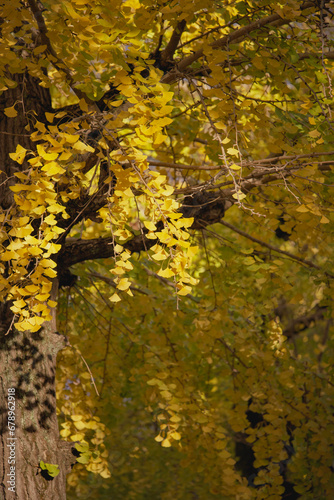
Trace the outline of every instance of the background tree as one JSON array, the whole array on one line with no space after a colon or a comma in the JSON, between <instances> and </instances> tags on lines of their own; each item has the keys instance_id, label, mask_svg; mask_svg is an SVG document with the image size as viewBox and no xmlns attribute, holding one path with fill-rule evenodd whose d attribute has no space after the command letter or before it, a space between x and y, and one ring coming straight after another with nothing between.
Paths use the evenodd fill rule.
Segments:
<instances>
[{"instance_id":1,"label":"background tree","mask_svg":"<svg viewBox=\"0 0 334 500\"><path fill-rule=\"evenodd\" d=\"M198 1L119 0L44 2L14 0L1 3L1 113L0 117L1 329L1 464L1 498L65 498L65 483L74 461L78 462L68 477L68 498L212 498L231 499L330 498L334 492L333 469L332 282L333 182L332 59L332 2ZM15 388L16 493L8 491L10 425L8 396ZM57 407L61 439L56 414L55 359L58 352Z\"/></svg>"}]
</instances>

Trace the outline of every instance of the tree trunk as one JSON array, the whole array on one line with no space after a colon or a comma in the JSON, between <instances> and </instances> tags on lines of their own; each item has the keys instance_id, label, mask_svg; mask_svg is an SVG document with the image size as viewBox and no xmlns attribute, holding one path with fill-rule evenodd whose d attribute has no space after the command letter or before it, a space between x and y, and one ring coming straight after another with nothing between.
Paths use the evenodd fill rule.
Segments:
<instances>
[{"instance_id":1,"label":"tree trunk","mask_svg":"<svg viewBox=\"0 0 334 500\"><path fill-rule=\"evenodd\" d=\"M51 325L47 325L37 333L24 333L12 331L7 335L2 334L0 342L0 364L1 368L0 385L1 438L0 445L1 480L0 485L0 500L12 499L22 500L66 499L66 475L75 459L71 451L72 444L60 441L56 411L55 377L57 352L63 347L63 337L51 331ZM60 472L57 477L52 478L38 468L41 460L46 463L59 465Z\"/></svg>"},{"instance_id":2,"label":"tree trunk","mask_svg":"<svg viewBox=\"0 0 334 500\"><path fill-rule=\"evenodd\" d=\"M54 499L61 500L66 498L66 476L75 460L72 450L73 444L60 441L56 411L55 373L57 352L64 346L63 337L56 333L55 320L45 323L38 333L20 332L10 327L13 315L10 309L11 302L1 302L0 307L0 425L1 432L0 447L0 500L22 500L29 499L33 500ZM45 121L45 113L52 110L49 91L39 85L39 81L26 73L8 76L17 82L17 86L6 91L0 96L0 110L14 105L18 115L14 118L9 118L0 111L0 205L7 215L14 202L13 194L9 187L15 183L14 173L30 167L29 163L17 164L9 158L9 153L14 152L18 144L29 150L35 150L35 144L30 139L29 131L26 127L33 118L41 122ZM39 468L40 461L59 466L60 473L53 478ZM53 299L57 298L55 291Z\"/></svg>"}]
</instances>

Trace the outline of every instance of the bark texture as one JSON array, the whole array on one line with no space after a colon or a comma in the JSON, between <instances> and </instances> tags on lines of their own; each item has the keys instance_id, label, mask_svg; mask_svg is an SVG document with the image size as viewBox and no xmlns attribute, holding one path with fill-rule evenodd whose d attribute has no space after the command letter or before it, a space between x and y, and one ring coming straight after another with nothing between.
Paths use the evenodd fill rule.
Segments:
<instances>
[{"instance_id":1,"label":"bark texture","mask_svg":"<svg viewBox=\"0 0 334 500\"><path fill-rule=\"evenodd\" d=\"M0 364L1 368L0 387L0 461L1 467L0 496L1 500L18 500L29 499L33 500L52 499L66 499L66 476L75 460L71 449L73 444L60 441L56 411L55 376L57 352L63 347L63 338L46 327L34 334L12 331L6 336L2 333L0 340ZM59 475L53 479L38 468L41 460L51 464L58 464L60 471ZM9 489L13 484L10 479L14 479L14 489Z\"/></svg>"},{"instance_id":2,"label":"bark texture","mask_svg":"<svg viewBox=\"0 0 334 500\"><path fill-rule=\"evenodd\" d=\"M11 329L12 315L9 302L0 303L0 500L34 500L53 499L62 500L66 498L66 476L75 460L72 450L73 444L60 441L56 411L55 372L57 352L63 348L63 337L56 333L55 321L48 323L37 333L22 333ZM18 85L3 93L0 99L0 110L14 105L18 113L16 118L8 118L0 111L0 204L5 211L14 205L13 192L8 188L16 182L15 172L26 169L29 165L25 161L21 166L10 159L9 153L14 152L18 143L29 150L35 150L35 145L30 139L29 132L26 128L32 115L40 122L45 121L45 111L51 111L51 101L48 90L40 86L38 80L26 73L11 75ZM60 470L59 476L52 478L38 468L41 460L46 463L57 464ZM8 482L15 477L14 482Z\"/></svg>"}]
</instances>

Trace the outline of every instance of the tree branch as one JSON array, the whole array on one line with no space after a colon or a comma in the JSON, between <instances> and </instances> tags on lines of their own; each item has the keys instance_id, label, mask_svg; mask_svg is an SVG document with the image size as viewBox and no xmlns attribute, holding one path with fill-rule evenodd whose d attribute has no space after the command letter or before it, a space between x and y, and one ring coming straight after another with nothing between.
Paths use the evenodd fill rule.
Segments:
<instances>
[{"instance_id":1,"label":"tree branch","mask_svg":"<svg viewBox=\"0 0 334 500\"><path fill-rule=\"evenodd\" d=\"M222 166L218 165L217 166L211 165L213 166L207 165L185 165L166 162L162 161L150 160L148 162L150 166L163 167L176 169L183 170L221 170Z\"/></svg>"},{"instance_id":2,"label":"tree branch","mask_svg":"<svg viewBox=\"0 0 334 500\"><path fill-rule=\"evenodd\" d=\"M326 307L317 306L313 312L308 315L303 315L293 319L283 330L283 335L290 338L310 327L311 324L317 321L324 319L324 312L326 311Z\"/></svg>"},{"instance_id":3,"label":"tree branch","mask_svg":"<svg viewBox=\"0 0 334 500\"><path fill-rule=\"evenodd\" d=\"M95 271L93 271L89 269L89 273L86 277L96 278L102 281L116 289L116 284L112 278L109 278ZM149 295L146 291L142 290L139 288L132 285L130 287L131 291L134 291L145 295Z\"/></svg>"},{"instance_id":4,"label":"tree branch","mask_svg":"<svg viewBox=\"0 0 334 500\"><path fill-rule=\"evenodd\" d=\"M259 244L288 257L302 264L322 271L327 277L334 278L333 274L324 270L312 262L285 251L255 238L241 230L222 220L227 209L231 207L236 201L233 197L235 193L235 187L218 191L211 191L221 186L214 183L216 179L214 179L203 185L175 191L175 194L191 193L184 198L180 211L184 217L193 217L194 221L191 228L195 230L202 229L209 225L220 222L241 235ZM59 261L65 270L76 263L91 259L115 257L112 237L87 240L67 240L63 248ZM265 168L254 172L237 182L241 191L247 192L256 187L261 186L280 179L284 176L290 175L296 170L301 169L300 165L292 166L285 168L278 168L276 164L271 169ZM94 203L93 195L79 213L76 199L76 210L72 215L76 214L66 232L65 237L72 225L102 207L105 201L104 195L99 196ZM127 241L123 246L132 253L149 250L157 241L145 237L147 230L143 228L143 234L138 235ZM231 181L226 181L220 185L231 184ZM65 239L62 234L59 239ZM290 159L296 159L295 155Z\"/></svg>"},{"instance_id":5,"label":"tree branch","mask_svg":"<svg viewBox=\"0 0 334 500\"><path fill-rule=\"evenodd\" d=\"M41 38L41 45L46 45L47 51L52 57L49 59L52 65L59 71L65 74L67 82L70 86L73 91L79 99L83 99L89 104L96 104L88 98L80 89L76 88L73 79L72 75L68 67L60 60L51 43L48 34L48 30L44 18L40 9L36 1L34 0L28 0L29 7L37 23L38 28Z\"/></svg>"},{"instance_id":6,"label":"tree branch","mask_svg":"<svg viewBox=\"0 0 334 500\"><path fill-rule=\"evenodd\" d=\"M280 25L291 23L291 19L283 19L277 14L272 14L272 15L262 18L234 31L211 44L211 48L226 48L231 43L245 39L248 34L267 25L271 25L279 20ZM178 80L180 72L182 74L187 67L204 55L204 50L201 48L185 58L178 63L175 68L165 75L161 80L162 83L172 83ZM313 1L305 2L300 8L302 11L312 7L315 7L317 2Z\"/></svg>"},{"instance_id":7,"label":"tree branch","mask_svg":"<svg viewBox=\"0 0 334 500\"><path fill-rule=\"evenodd\" d=\"M98 238L86 240L82 239L67 239L59 255L58 264L62 270L64 270L73 265L88 260L115 257L114 246L114 237L108 237L104 238ZM124 244L123 247L131 253L138 253L150 249L156 242L156 240L148 239L141 234L135 236Z\"/></svg>"},{"instance_id":8,"label":"tree branch","mask_svg":"<svg viewBox=\"0 0 334 500\"><path fill-rule=\"evenodd\" d=\"M160 55L160 59L163 65L173 60L173 57L179 43L181 37L186 25L186 22L187 21L183 20L179 22L178 23L174 30L167 46L161 53Z\"/></svg>"},{"instance_id":9,"label":"tree branch","mask_svg":"<svg viewBox=\"0 0 334 500\"><path fill-rule=\"evenodd\" d=\"M254 168L261 166L268 168L277 163L283 161L294 161L305 158L314 158L322 156L334 155L334 151L327 152L315 152L307 154L293 155L286 155L271 157L263 159L257 160L246 161L233 163L241 167L245 167ZM184 170L219 170L226 169L224 165L186 165L166 162L155 160L149 160L148 162L150 166L163 167ZM264 171L259 175L264 175L269 173L269 171ZM249 178L258 175L258 173L250 174ZM200 142L197 138L194 142ZM303 168L299 166L298 168Z\"/></svg>"},{"instance_id":10,"label":"tree branch","mask_svg":"<svg viewBox=\"0 0 334 500\"><path fill-rule=\"evenodd\" d=\"M94 220L99 209L105 206L108 194L105 190L109 189L107 185L103 185L100 190L92 195L84 195L78 199L70 200L66 205L66 209L67 213L70 217L67 219L61 219L57 221L58 226L63 228L66 230L58 237L57 244L64 240L73 226L86 218L90 218Z\"/></svg>"},{"instance_id":11,"label":"tree branch","mask_svg":"<svg viewBox=\"0 0 334 500\"><path fill-rule=\"evenodd\" d=\"M58 262L60 273L65 273L68 268L77 263L94 259L115 257L114 248L114 239L111 237L85 240L81 239L67 239L59 255ZM195 217L191 229L200 229L221 220L228 206L223 198L213 193L200 193L196 196L185 198L181 211L184 217ZM149 250L152 246L156 244L156 240L149 239L144 235L148 232L144 227L142 234L136 235L122 246L131 253L138 253ZM162 229L162 221L160 224Z\"/></svg>"},{"instance_id":12,"label":"tree branch","mask_svg":"<svg viewBox=\"0 0 334 500\"><path fill-rule=\"evenodd\" d=\"M220 223L229 228L235 232L248 239L254 242L271 250L286 256L291 259L296 261L304 265L318 270L325 274L327 277L334 278L334 275L318 266L308 259L304 259L289 252L281 250L281 249L263 241L256 238L241 230L233 225L228 223L225 220Z\"/></svg>"},{"instance_id":13,"label":"tree branch","mask_svg":"<svg viewBox=\"0 0 334 500\"><path fill-rule=\"evenodd\" d=\"M241 191L246 193L255 187L267 184L276 180L284 179L285 176L293 176L295 171L302 169L305 165L296 165L279 167L276 163L281 159L290 157L281 157L251 162L246 162L236 164L245 167L251 166L253 162L254 168L259 167L259 169L255 170L251 173L238 181L238 185ZM226 174L226 168L221 166L221 170L210 180L198 185L175 190L173 194L188 194L200 192L207 190L212 190L235 184L233 179L219 183L215 183L219 177ZM236 189L226 189L220 193L224 193L224 198L230 200ZM333 154L333 151L328 153L314 153L306 156L318 156L330 154ZM298 159L298 156L294 156L290 163ZM263 162L263 167L257 164ZM270 161L272 165L264 163ZM322 164L327 162L317 162ZM304 155L300 155L299 157L305 156Z\"/></svg>"}]
</instances>

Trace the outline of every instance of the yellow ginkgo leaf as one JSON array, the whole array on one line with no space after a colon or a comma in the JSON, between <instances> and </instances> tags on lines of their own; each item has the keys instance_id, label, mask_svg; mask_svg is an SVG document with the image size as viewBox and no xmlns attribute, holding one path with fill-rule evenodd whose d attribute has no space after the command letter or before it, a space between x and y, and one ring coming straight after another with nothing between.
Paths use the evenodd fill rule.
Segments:
<instances>
[{"instance_id":1,"label":"yellow ginkgo leaf","mask_svg":"<svg viewBox=\"0 0 334 500\"><path fill-rule=\"evenodd\" d=\"M167 278L171 277L175 275L175 273L168 268L166 269L160 269L157 274L162 277Z\"/></svg>"},{"instance_id":2,"label":"yellow ginkgo leaf","mask_svg":"<svg viewBox=\"0 0 334 500\"><path fill-rule=\"evenodd\" d=\"M128 290L129 286L130 288L131 282L126 278L122 278L117 285L117 287L118 289L123 291Z\"/></svg>"},{"instance_id":3,"label":"yellow ginkgo leaf","mask_svg":"<svg viewBox=\"0 0 334 500\"><path fill-rule=\"evenodd\" d=\"M183 286L180 290L177 291L178 295L184 296L189 294L191 291L191 287L187 286Z\"/></svg>"},{"instance_id":4,"label":"yellow ginkgo leaf","mask_svg":"<svg viewBox=\"0 0 334 500\"><path fill-rule=\"evenodd\" d=\"M6 108L4 110L5 115L9 117L16 117L17 115L17 111L15 110L15 106L10 107Z\"/></svg>"},{"instance_id":5,"label":"yellow ginkgo leaf","mask_svg":"<svg viewBox=\"0 0 334 500\"><path fill-rule=\"evenodd\" d=\"M228 154L231 155L235 156L239 156L239 152L238 149L234 148L228 148L227 151Z\"/></svg>"},{"instance_id":6,"label":"yellow ginkgo leaf","mask_svg":"<svg viewBox=\"0 0 334 500\"><path fill-rule=\"evenodd\" d=\"M11 153L9 154L10 158L20 164L22 164L24 160L27 150L20 145L17 145L16 150L14 153Z\"/></svg>"},{"instance_id":7,"label":"yellow ginkgo leaf","mask_svg":"<svg viewBox=\"0 0 334 500\"><path fill-rule=\"evenodd\" d=\"M108 469L104 469L101 473L100 471L100 476L106 479L111 477L111 474Z\"/></svg>"},{"instance_id":8,"label":"yellow ginkgo leaf","mask_svg":"<svg viewBox=\"0 0 334 500\"><path fill-rule=\"evenodd\" d=\"M161 444L163 448L164 447L171 447L171 443L168 438L167 438L163 440Z\"/></svg>"},{"instance_id":9,"label":"yellow ginkgo leaf","mask_svg":"<svg viewBox=\"0 0 334 500\"><path fill-rule=\"evenodd\" d=\"M144 221L144 225L147 229L151 231L155 231L157 229L155 224L151 221Z\"/></svg>"},{"instance_id":10,"label":"yellow ginkgo leaf","mask_svg":"<svg viewBox=\"0 0 334 500\"><path fill-rule=\"evenodd\" d=\"M110 298L109 296L109 300L112 302L116 302L114 303L121 301L121 300L117 293L114 293Z\"/></svg>"}]
</instances>

